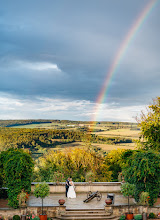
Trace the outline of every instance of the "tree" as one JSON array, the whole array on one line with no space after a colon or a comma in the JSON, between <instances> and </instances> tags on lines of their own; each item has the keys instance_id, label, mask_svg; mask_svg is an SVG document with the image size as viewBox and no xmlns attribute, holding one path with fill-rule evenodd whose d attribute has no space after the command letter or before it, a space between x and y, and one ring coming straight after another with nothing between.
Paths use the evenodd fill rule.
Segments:
<instances>
[{"instance_id":1,"label":"tree","mask_svg":"<svg viewBox=\"0 0 160 220\"><path fill-rule=\"evenodd\" d=\"M71 176L74 180L78 182L85 181L85 176L87 172L91 171L93 172L95 177L95 181L105 182L106 181L110 181L111 179L111 175L112 171L109 171L109 167L107 163L104 155L100 153L94 151L94 149L89 148L85 149L79 148L68 148L63 151L59 151L49 150L44 156L39 159L38 171L35 176L39 177L41 178L37 181L49 181L53 176L54 172L59 172L63 174L64 174L65 179L69 176Z\"/></svg>"},{"instance_id":2,"label":"tree","mask_svg":"<svg viewBox=\"0 0 160 220\"><path fill-rule=\"evenodd\" d=\"M43 214L43 199L47 196L49 195L49 185L45 182L38 184L35 185L34 194L34 195L37 199L39 196L42 200L42 216Z\"/></svg>"},{"instance_id":3,"label":"tree","mask_svg":"<svg viewBox=\"0 0 160 220\"><path fill-rule=\"evenodd\" d=\"M160 97L157 97L154 101L153 99L153 104L148 107L147 109L147 113L146 115L143 111L140 117L140 119L137 119L138 122L141 129L141 134L140 138L143 142L141 146L140 144L140 148L145 149L152 149L160 151Z\"/></svg>"},{"instance_id":4,"label":"tree","mask_svg":"<svg viewBox=\"0 0 160 220\"><path fill-rule=\"evenodd\" d=\"M130 196L134 196L135 189L135 185L133 184L131 184L127 182L127 183L122 184L121 187L121 193L126 197L128 197L128 214L129 212L129 198Z\"/></svg>"},{"instance_id":5,"label":"tree","mask_svg":"<svg viewBox=\"0 0 160 220\"><path fill-rule=\"evenodd\" d=\"M31 179L34 163L30 155L23 150L21 149L14 149L12 148L8 150L1 152L0 157L0 171L2 178L3 182L3 186L7 187L9 189L7 190L8 196L8 203L11 207L16 208L19 206L17 198L18 194L23 190L27 191L25 192L30 193L31 189Z\"/></svg>"},{"instance_id":6,"label":"tree","mask_svg":"<svg viewBox=\"0 0 160 220\"><path fill-rule=\"evenodd\" d=\"M109 170L112 171L112 181L114 182L118 181L118 173L122 171L122 166L124 162L122 159L123 154L128 150L122 149L116 149L118 150L113 150L108 153L106 159L107 163L109 166Z\"/></svg>"},{"instance_id":7,"label":"tree","mask_svg":"<svg viewBox=\"0 0 160 220\"><path fill-rule=\"evenodd\" d=\"M144 151L140 150L132 153L126 162L126 163L123 168L123 174L125 178L125 181L131 183L135 184L136 188L135 193L135 199L138 203L139 199L139 196L141 192L148 192L150 197L149 201L149 205L153 205L157 198L159 193L160 185L160 156L159 152L158 154L150 150L146 151Z\"/></svg>"}]
</instances>

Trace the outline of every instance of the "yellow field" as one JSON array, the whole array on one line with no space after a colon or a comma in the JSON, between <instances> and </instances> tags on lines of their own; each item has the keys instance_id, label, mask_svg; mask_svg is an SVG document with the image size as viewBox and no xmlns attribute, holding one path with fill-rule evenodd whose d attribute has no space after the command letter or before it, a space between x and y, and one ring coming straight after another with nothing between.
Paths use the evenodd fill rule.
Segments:
<instances>
[{"instance_id":1,"label":"yellow field","mask_svg":"<svg viewBox=\"0 0 160 220\"><path fill-rule=\"evenodd\" d=\"M98 132L93 132L97 135L99 135L107 137L114 137L112 136L117 137L115 136L120 137L135 139L138 139L140 134L140 131L138 130L122 129L115 129L117 130L113 130Z\"/></svg>"},{"instance_id":2,"label":"yellow field","mask_svg":"<svg viewBox=\"0 0 160 220\"><path fill-rule=\"evenodd\" d=\"M107 152L109 151L119 149L117 148L124 149L130 149L134 150L136 146L136 144L134 143L129 143L125 144L118 144L114 145L104 144L92 144L92 146L100 147L101 149Z\"/></svg>"},{"instance_id":3,"label":"yellow field","mask_svg":"<svg viewBox=\"0 0 160 220\"><path fill-rule=\"evenodd\" d=\"M90 145L94 146L99 147L103 150L107 152L109 151L119 149L117 148L124 149L130 149L134 150L136 146L136 144L135 143L119 144L114 145L106 144L101 144L93 143ZM76 147L81 147L79 148L86 146L87 146L87 144L83 142L76 142L72 143L64 144L60 145L60 148L55 148L58 149L59 149L71 147L71 148Z\"/></svg>"}]
</instances>

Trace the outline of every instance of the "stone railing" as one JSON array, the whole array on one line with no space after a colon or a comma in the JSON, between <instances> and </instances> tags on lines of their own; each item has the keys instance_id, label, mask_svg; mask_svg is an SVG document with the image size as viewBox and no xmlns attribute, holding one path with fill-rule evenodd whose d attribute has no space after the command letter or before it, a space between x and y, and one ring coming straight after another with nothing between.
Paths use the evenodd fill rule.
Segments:
<instances>
[{"instance_id":1,"label":"stone railing","mask_svg":"<svg viewBox=\"0 0 160 220\"><path fill-rule=\"evenodd\" d=\"M76 192L79 193L85 193L89 191L95 192L96 191L110 193L119 193L120 191L121 182L94 182L90 183L86 182L75 182ZM65 193L65 184L64 182L60 183L48 182L46 183L48 184L50 189L50 193ZM31 192L33 192L35 184L37 184L37 182L32 182L31 185Z\"/></svg>"}]
</instances>

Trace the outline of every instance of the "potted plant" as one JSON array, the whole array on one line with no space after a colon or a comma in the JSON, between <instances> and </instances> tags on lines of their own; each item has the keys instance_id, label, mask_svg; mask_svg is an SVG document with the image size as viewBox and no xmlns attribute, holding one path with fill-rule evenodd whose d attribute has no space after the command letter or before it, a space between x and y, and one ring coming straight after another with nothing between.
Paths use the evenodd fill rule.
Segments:
<instances>
[{"instance_id":1,"label":"potted plant","mask_svg":"<svg viewBox=\"0 0 160 220\"><path fill-rule=\"evenodd\" d=\"M128 213L126 213L126 218L129 220L134 218L133 215L133 214L134 213L130 212L129 207L129 197L133 196L135 191L135 185L133 184L131 184L127 182L121 185L121 193L126 197L128 197Z\"/></svg>"},{"instance_id":2,"label":"potted plant","mask_svg":"<svg viewBox=\"0 0 160 220\"><path fill-rule=\"evenodd\" d=\"M106 205L111 205L112 203L112 202L111 198L107 198L105 201Z\"/></svg>"},{"instance_id":3,"label":"potted plant","mask_svg":"<svg viewBox=\"0 0 160 220\"><path fill-rule=\"evenodd\" d=\"M49 185L45 182L37 184L36 183L34 191L34 195L37 199L39 196L42 200L42 214L39 215L40 219L41 220L47 220L47 215L45 214L43 214L43 199L47 196L49 195Z\"/></svg>"},{"instance_id":4,"label":"potted plant","mask_svg":"<svg viewBox=\"0 0 160 220\"><path fill-rule=\"evenodd\" d=\"M21 193L18 194L17 198L19 201L19 207L26 207L26 202L29 198L29 194L28 193L23 190L25 189L22 189Z\"/></svg>"},{"instance_id":5,"label":"potted plant","mask_svg":"<svg viewBox=\"0 0 160 220\"><path fill-rule=\"evenodd\" d=\"M59 199L58 201L60 205L64 205L65 201L64 199Z\"/></svg>"}]
</instances>

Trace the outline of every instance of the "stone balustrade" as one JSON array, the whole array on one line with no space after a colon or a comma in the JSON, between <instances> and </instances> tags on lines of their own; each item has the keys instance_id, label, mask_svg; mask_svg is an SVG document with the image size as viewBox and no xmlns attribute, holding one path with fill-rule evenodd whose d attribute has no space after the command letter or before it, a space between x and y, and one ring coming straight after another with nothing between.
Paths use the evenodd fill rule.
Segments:
<instances>
[{"instance_id":1,"label":"stone balustrade","mask_svg":"<svg viewBox=\"0 0 160 220\"><path fill-rule=\"evenodd\" d=\"M120 190L121 182L94 182L90 183L86 182L75 182L76 192L79 193L86 193L90 191L94 192L99 191L99 192L114 193L120 193ZM65 184L64 182L60 183L48 182L46 183L48 184L50 189L50 193L65 193ZM32 182L31 185L31 192L33 192L35 185L39 182Z\"/></svg>"}]
</instances>

